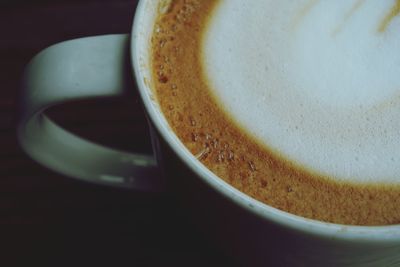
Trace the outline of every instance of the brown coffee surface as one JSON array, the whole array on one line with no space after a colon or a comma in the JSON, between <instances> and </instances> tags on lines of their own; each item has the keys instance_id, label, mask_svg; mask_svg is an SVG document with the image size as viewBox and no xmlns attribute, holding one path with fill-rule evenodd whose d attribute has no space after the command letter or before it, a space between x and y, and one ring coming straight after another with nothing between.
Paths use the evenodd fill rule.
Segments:
<instances>
[{"instance_id":1,"label":"brown coffee surface","mask_svg":"<svg viewBox=\"0 0 400 267\"><path fill-rule=\"evenodd\" d=\"M400 186L387 184L361 184L337 181L314 173L287 160L264 145L259 143L242 129L222 110L213 95L203 68L202 42L209 20L220 1L212 0L178 0L174 1L161 1L160 14L155 25L152 41L152 63L153 79L152 84L161 108L171 127L186 146L201 162L223 180L250 196L277 209L308 218L335 223L355 225L384 225L400 223Z\"/></svg>"}]
</instances>

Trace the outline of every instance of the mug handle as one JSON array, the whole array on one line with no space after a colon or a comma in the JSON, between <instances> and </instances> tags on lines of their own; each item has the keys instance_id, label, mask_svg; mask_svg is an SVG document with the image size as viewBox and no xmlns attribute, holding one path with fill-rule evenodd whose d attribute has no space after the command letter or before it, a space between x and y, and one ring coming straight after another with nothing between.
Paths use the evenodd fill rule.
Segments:
<instances>
[{"instance_id":1,"label":"mug handle","mask_svg":"<svg viewBox=\"0 0 400 267\"><path fill-rule=\"evenodd\" d=\"M41 164L65 175L95 183L147 191L162 191L165 187L162 173L154 156L128 153L108 148L83 139L63 129L45 115L46 108L72 100L118 96L126 94L132 88L133 74L129 64L130 56L129 46L130 42L130 34L117 34L83 38L64 42L50 47L36 55L28 65L23 76L22 85L19 102L19 115L17 127L17 134L20 145L26 153Z\"/></svg>"}]
</instances>

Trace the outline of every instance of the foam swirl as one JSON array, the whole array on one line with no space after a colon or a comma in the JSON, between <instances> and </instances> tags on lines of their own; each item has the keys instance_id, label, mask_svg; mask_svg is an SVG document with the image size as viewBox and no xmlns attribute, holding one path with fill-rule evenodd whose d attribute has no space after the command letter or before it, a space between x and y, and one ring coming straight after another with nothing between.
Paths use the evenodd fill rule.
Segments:
<instances>
[{"instance_id":1,"label":"foam swirl","mask_svg":"<svg viewBox=\"0 0 400 267\"><path fill-rule=\"evenodd\" d=\"M212 19L204 43L204 64L207 75L216 97L226 111L242 127L264 144L285 157L315 172L345 181L400 183L400 58L400 19L397 11L398 1L387 0L383 1L364 0L318 1L314 0L290 1L256 0L249 2L238 0L229 0L222 3Z\"/></svg>"}]
</instances>

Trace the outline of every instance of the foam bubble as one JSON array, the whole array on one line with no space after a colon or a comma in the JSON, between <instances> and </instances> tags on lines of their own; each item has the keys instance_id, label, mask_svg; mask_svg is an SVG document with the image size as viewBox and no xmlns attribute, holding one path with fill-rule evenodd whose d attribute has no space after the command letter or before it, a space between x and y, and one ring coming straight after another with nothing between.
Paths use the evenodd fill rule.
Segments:
<instances>
[{"instance_id":1,"label":"foam bubble","mask_svg":"<svg viewBox=\"0 0 400 267\"><path fill-rule=\"evenodd\" d=\"M312 0L290 1L258 0L251 1L233 0L224 0L216 11L205 39L204 50L206 71L215 95L229 114L245 129L263 143L290 159L315 171L342 180L400 182L400 52L400 18L395 16L383 33L378 29L394 5L395 1L353 0L322 1Z\"/></svg>"}]
</instances>

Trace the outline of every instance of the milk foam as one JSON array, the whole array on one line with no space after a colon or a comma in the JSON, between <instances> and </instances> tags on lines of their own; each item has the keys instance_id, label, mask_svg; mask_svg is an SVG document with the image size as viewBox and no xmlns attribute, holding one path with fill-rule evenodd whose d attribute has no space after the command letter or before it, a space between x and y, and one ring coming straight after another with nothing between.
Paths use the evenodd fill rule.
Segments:
<instances>
[{"instance_id":1,"label":"milk foam","mask_svg":"<svg viewBox=\"0 0 400 267\"><path fill-rule=\"evenodd\" d=\"M337 0L333 1L302 0L296 1L254 0L250 1L234 0L224 0L213 15L204 43L204 64L213 92L226 111L245 129L263 143L285 157L317 172L339 180L370 182L400 182L400 17L394 17L382 33L378 29L396 1L391 0Z\"/></svg>"}]
</instances>

